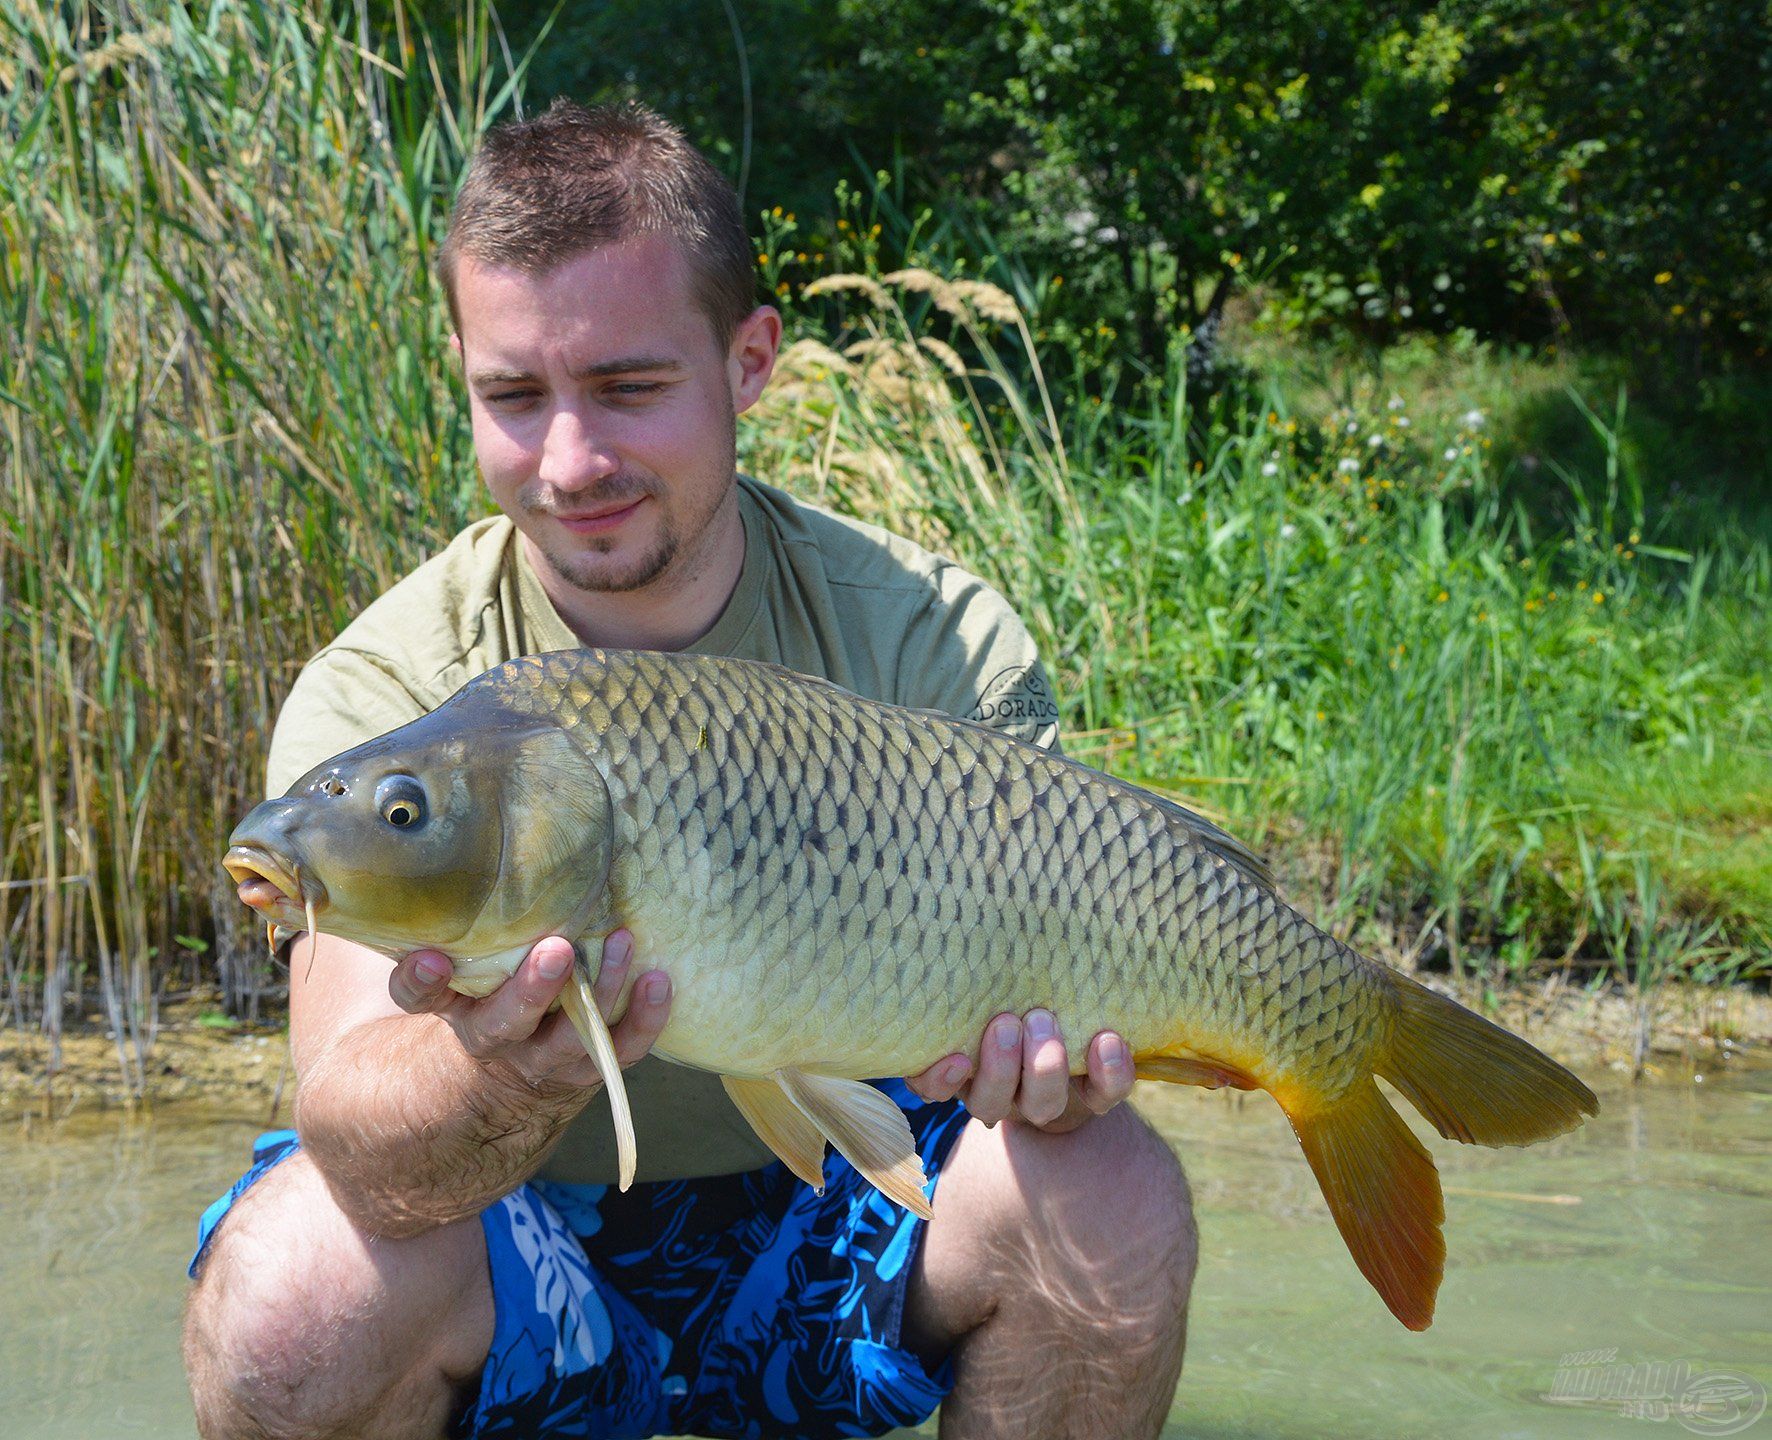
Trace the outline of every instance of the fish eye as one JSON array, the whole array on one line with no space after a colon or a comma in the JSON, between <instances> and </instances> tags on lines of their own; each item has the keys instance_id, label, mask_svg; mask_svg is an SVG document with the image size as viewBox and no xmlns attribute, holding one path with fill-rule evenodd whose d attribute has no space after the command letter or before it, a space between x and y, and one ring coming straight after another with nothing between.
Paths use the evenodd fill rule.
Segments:
<instances>
[{"instance_id":1,"label":"fish eye","mask_svg":"<svg viewBox=\"0 0 1772 1440\"><path fill-rule=\"evenodd\" d=\"M377 808L384 821L397 828L413 828L422 824L426 813L424 790L412 776L396 775L384 779L377 788L376 797Z\"/></svg>"}]
</instances>

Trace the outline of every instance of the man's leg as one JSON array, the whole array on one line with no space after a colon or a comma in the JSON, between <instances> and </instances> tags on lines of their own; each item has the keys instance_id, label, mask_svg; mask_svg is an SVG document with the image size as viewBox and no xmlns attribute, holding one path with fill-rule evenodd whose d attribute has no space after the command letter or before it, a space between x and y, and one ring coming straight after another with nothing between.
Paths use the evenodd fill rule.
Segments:
<instances>
[{"instance_id":1,"label":"man's leg","mask_svg":"<svg viewBox=\"0 0 1772 1440\"><path fill-rule=\"evenodd\" d=\"M903 1344L932 1362L951 1352L957 1383L942 1408L941 1434L951 1440L1034 1436L1096 1440L1156 1436L1175 1392L1185 1343L1186 1313L1197 1254L1191 1199L1174 1153L1124 1104L1067 1135L1050 1135L1010 1122L989 1130L975 1120L967 1124L941 1174L929 1227L906 1301Z\"/></svg>"},{"instance_id":2,"label":"man's leg","mask_svg":"<svg viewBox=\"0 0 1772 1440\"><path fill-rule=\"evenodd\" d=\"M298 1153L278 1165L244 1193L214 1237L187 1309L184 1350L200 1431L206 1440L240 1437L440 1437L454 1412L469 1399L492 1342L494 1313L482 1228L477 1218L406 1240L368 1239L345 1218L307 1157Z\"/></svg>"}]
</instances>

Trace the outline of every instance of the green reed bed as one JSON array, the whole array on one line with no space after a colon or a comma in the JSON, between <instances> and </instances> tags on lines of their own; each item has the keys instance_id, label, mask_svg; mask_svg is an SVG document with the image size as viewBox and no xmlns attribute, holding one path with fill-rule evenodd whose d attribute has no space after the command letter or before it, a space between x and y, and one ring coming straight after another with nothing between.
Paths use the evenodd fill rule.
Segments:
<instances>
[{"instance_id":1,"label":"green reed bed","mask_svg":"<svg viewBox=\"0 0 1772 1440\"><path fill-rule=\"evenodd\" d=\"M268 726L299 663L359 606L465 520L479 500L426 266L464 144L494 105L485 31L468 25L456 54L440 57L410 34L390 58L359 49L357 17L319 5L25 4L0 11L0 321L10 339L0 354L6 500L0 574L6 608L0 679L5 785L0 813L0 927L7 1017L58 1031L80 991L96 994L118 1039L120 1064L139 1084L161 986L208 980L218 959L232 1006L256 1005L262 950L214 866L220 840L258 788Z\"/></svg>"},{"instance_id":2,"label":"green reed bed","mask_svg":"<svg viewBox=\"0 0 1772 1440\"><path fill-rule=\"evenodd\" d=\"M1015 598L1051 660L1076 753L1178 791L1270 844L1315 906L1345 930L1483 971L1559 956L1610 957L1628 972L1746 974L1764 961L1772 902L1772 752L1766 684L1772 567L1763 544L1721 535L1703 548L1661 546L1626 466L1594 466L1567 482L1578 521L1548 531L1499 486L1487 419L1415 415L1377 391L1311 412L1276 395L1206 404L1188 395L1179 358L1125 407L1053 392L1034 322L1001 290L924 269L789 284L790 345L778 382L741 434L750 469L956 554ZM350 5L28 4L0 11L0 454L6 497L0 520L0 1015L50 1033L96 1004L132 1083L142 1083L160 994L221 979L229 1008L250 1013L269 977L253 930L215 862L231 824L259 795L265 739L300 663L378 590L484 509L430 263L463 153L509 98L511 66L484 11L468 8L447 53L405 21L380 43Z\"/></svg>"}]
</instances>

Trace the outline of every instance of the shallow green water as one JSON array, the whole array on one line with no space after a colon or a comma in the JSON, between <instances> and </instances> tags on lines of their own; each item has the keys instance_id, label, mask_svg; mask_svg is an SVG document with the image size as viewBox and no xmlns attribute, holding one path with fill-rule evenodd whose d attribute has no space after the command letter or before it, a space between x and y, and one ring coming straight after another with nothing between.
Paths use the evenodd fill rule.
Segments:
<instances>
[{"instance_id":1,"label":"shallow green water","mask_svg":"<svg viewBox=\"0 0 1772 1440\"><path fill-rule=\"evenodd\" d=\"M1743 1431L1622 1415L1618 1405L1577 1407L1549 1402L1565 1355L1590 1351L1589 1366L1689 1363L1691 1377L1728 1371L1759 1387L1772 1381L1772 1068L1739 1067L1635 1090L1615 1084L1602 1090L1603 1114L1577 1134L1527 1151L1478 1151L1432 1141L1448 1190L1449 1267L1434 1328L1418 1336L1397 1327L1351 1265L1281 1117L1267 1100L1144 1087L1139 1104L1177 1143L1194 1182L1203 1245L1187 1364L1168 1432L1174 1440L1328 1436L1597 1437L1738 1433L1772 1436L1772 1416ZM237 1174L262 1117L163 1111L154 1120L79 1114L53 1127L0 1127L0 1434L11 1440L94 1440L115 1436L188 1437L193 1431L176 1348L184 1268L197 1212ZM1575 1195L1579 1204L1539 1204L1507 1195Z\"/></svg>"}]
</instances>

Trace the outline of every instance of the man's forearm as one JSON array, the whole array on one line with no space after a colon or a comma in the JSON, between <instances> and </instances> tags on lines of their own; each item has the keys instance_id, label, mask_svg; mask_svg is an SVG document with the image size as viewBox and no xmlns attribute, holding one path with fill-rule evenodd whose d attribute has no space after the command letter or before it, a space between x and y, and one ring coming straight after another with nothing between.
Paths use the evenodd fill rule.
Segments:
<instances>
[{"instance_id":1,"label":"man's forearm","mask_svg":"<svg viewBox=\"0 0 1772 1440\"><path fill-rule=\"evenodd\" d=\"M565 1126L596 1091L582 1086L531 1085L509 1064L470 1058L444 1023L433 1018L400 1016L371 1020L348 1031L314 1061L297 1086L296 1121L304 1145L344 1212L371 1233L407 1236L472 1216L532 1176Z\"/></svg>"}]
</instances>

